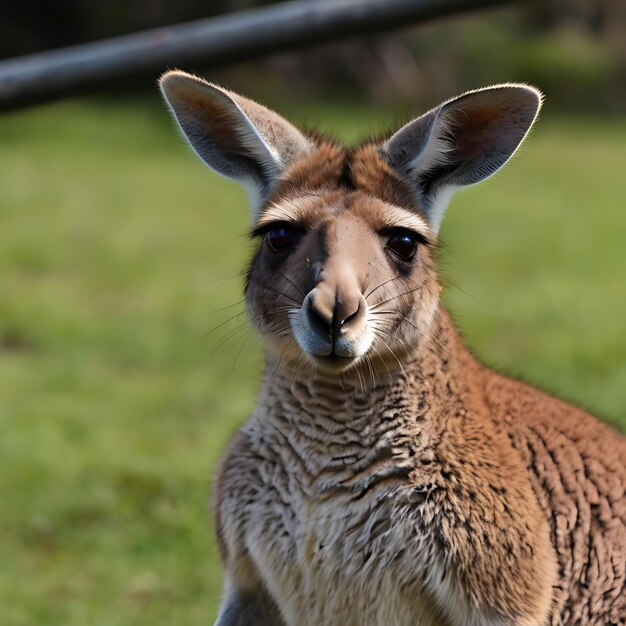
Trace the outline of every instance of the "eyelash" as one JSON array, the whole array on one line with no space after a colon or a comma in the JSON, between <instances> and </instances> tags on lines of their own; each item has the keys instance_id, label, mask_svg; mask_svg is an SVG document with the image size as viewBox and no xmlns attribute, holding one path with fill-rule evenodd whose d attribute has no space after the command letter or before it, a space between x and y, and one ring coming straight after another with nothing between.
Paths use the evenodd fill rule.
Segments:
<instances>
[{"instance_id":1,"label":"eyelash","mask_svg":"<svg viewBox=\"0 0 626 626\"><path fill-rule=\"evenodd\" d=\"M299 224L283 220L263 224L255 228L251 232L251 238L263 238L271 231L275 229L282 228L296 230L301 233L304 233L305 229Z\"/></svg>"},{"instance_id":2,"label":"eyelash","mask_svg":"<svg viewBox=\"0 0 626 626\"><path fill-rule=\"evenodd\" d=\"M402 227L389 226L382 229L378 231L378 234L383 237L389 238L395 235L409 234L411 236L415 238L416 242L420 245L428 246L429 242L427 238L422 234L410 228Z\"/></svg>"}]
</instances>

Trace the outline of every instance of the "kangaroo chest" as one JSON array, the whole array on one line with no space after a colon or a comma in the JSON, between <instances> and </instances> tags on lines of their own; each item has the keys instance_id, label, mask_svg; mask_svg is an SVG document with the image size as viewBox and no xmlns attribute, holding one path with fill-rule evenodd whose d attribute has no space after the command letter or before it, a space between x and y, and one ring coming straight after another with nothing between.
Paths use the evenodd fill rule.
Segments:
<instances>
[{"instance_id":1,"label":"kangaroo chest","mask_svg":"<svg viewBox=\"0 0 626 626\"><path fill-rule=\"evenodd\" d=\"M255 482L261 497L248 505L244 531L246 547L263 582L277 601L288 624L413 624L418 613L423 614L422 624L432 624L432 610L422 598L424 564L430 560L429 548L413 510L412 491L407 479L410 467L405 460L388 457L359 478L354 459L342 461L346 466L321 468L319 474L307 473L302 460L291 459L300 466L297 473L287 467L286 459L269 459L259 462L258 473L247 478Z\"/></svg>"},{"instance_id":2,"label":"kangaroo chest","mask_svg":"<svg viewBox=\"0 0 626 626\"><path fill-rule=\"evenodd\" d=\"M247 535L250 554L263 581L278 604L287 624L361 625L365 624L396 625L412 623L425 624L442 623L434 620L432 608L422 595L421 563L428 560L424 546L420 551L414 541L411 549L406 549L412 532L400 522L401 514L397 507L380 504L376 507L353 506L346 500L337 497L336 501L304 505L295 514L290 510L276 516L276 506L259 507L253 513Z\"/></svg>"},{"instance_id":3,"label":"kangaroo chest","mask_svg":"<svg viewBox=\"0 0 626 626\"><path fill-rule=\"evenodd\" d=\"M433 484L423 480L416 483L424 453L416 449L415 433L411 437L391 415L395 410L383 408L377 420L369 416L340 423L341 415L329 416L320 411L314 422L300 421L296 426L287 417L276 419L253 418L241 431L246 451L231 456L225 463L224 477L229 483L230 515L222 515L224 524L237 526L236 534L263 584L276 601L287 624L365 625L446 624L436 613L431 594L424 592L430 576L443 566L428 528L428 516L433 514L434 501L428 501Z\"/></svg>"}]
</instances>

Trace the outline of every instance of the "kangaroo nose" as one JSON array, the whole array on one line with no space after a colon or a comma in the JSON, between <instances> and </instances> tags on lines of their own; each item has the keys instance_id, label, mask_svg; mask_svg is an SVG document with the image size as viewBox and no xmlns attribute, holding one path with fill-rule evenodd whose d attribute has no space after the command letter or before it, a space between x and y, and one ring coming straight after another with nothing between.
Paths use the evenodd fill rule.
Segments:
<instances>
[{"instance_id":1,"label":"kangaroo nose","mask_svg":"<svg viewBox=\"0 0 626 626\"><path fill-rule=\"evenodd\" d=\"M337 294L333 302L317 294L310 294L313 296L309 300L308 312L312 325L322 333L326 335L333 335L346 332L349 328L357 322L364 310L365 302L362 294L354 294L347 297Z\"/></svg>"},{"instance_id":2,"label":"kangaroo nose","mask_svg":"<svg viewBox=\"0 0 626 626\"><path fill-rule=\"evenodd\" d=\"M365 323L366 312L367 306L363 295L358 292L347 294L339 292L335 294L326 293L323 289L315 289L306 297L305 312L310 329L318 338L326 343L332 352L342 356L351 356L350 342L360 333Z\"/></svg>"}]
</instances>

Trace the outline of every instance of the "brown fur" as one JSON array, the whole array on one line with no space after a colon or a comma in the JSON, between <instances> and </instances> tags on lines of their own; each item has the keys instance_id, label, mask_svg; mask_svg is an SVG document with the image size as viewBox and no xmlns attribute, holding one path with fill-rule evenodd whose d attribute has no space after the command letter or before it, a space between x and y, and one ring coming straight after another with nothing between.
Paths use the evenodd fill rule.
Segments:
<instances>
[{"instance_id":1,"label":"brown fur","mask_svg":"<svg viewBox=\"0 0 626 626\"><path fill-rule=\"evenodd\" d=\"M279 199L310 192L358 189L393 205L419 212L422 212L412 189L386 161L375 144L368 143L353 149L342 147L325 138L314 136L310 138L315 146L311 153L296 162L282 179L266 205L277 204Z\"/></svg>"}]
</instances>

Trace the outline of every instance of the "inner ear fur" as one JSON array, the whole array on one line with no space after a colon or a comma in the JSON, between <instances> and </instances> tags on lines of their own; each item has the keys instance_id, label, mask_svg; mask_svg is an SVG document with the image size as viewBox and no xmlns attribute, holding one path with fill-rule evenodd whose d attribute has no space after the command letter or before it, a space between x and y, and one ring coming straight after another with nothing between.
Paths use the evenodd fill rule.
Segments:
<instances>
[{"instance_id":1,"label":"inner ear fur","mask_svg":"<svg viewBox=\"0 0 626 626\"><path fill-rule=\"evenodd\" d=\"M242 184L248 191L254 217L283 171L293 160L310 149L309 142L302 133L278 114L250 100L195 76L176 70L163 75L159 83L164 97L185 137L199 157L215 171Z\"/></svg>"},{"instance_id":2,"label":"inner ear fur","mask_svg":"<svg viewBox=\"0 0 626 626\"><path fill-rule=\"evenodd\" d=\"M453 193L461 187L477 183L491 176L507 162L521 143L535 120L542 104L541 92L527 85L504 84L465 93L440 105L401 128L382 147L391 163L412 185L427 213L433 230L438 230L446 207Z\"/></svg>"}]
</instances>

